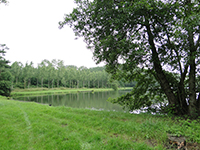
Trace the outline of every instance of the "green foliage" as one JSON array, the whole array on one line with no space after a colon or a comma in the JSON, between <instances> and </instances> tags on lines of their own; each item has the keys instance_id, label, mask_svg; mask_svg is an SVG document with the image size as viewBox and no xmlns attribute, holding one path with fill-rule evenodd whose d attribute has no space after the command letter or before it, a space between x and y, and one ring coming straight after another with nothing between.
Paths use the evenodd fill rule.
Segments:
<instances>
[{"instance_id":1,"label":"green foliage","mask_svg":"<svg viewBox=\"0 0 200 150\"><path fill-rule=\"evenodd\" d=\"M2 71L0 75L0 95L6 96L10 96L11 90L12 81L12 77L11 73L7 70L8 71Z\"/></svg>"},{"instance_id":2,"label":"green foliage","mask_svg":"<svg viewBox=\"0 0 200 150\"><path fill-rule=\"evenodd\" d=\"M128 93L118 98L108 100L114 103L118 103L125 108L125 107L129 109L131 111L137 109L145 108L146 107L150 111L156 112L157 110L155 109L161 109L156 107L152 108L149 106L153 105L157 105L160 104L160 105L167 102L167 100L159 84L154 77L150 72L152 71L148 70L137 69L137 73L134 77L135 85L130 93Z\"/></svg>"},{"instance_id":3,"label":"green foliage","mask_svg":"<svg viewBox=\"0 0 200 150\"><path fill-rule=\"evenodd\" d=\"M132 93L133 97L127 96L128 100L121 98L123 105L131 104L133 99L138 107L144 105L141 103L147 103L152 102L153 98L158 98L153 101L168 101L169 107L176 105L174 113L185 114L190 113L191 116L196 113L200 113L196 111L200 106L200 102L196 103L200 100L200 96L199 92L196 88L196 80L200 74L197 74L200 63L200 43L199 20L200 2L195 0L186 2L169 0L165 1L149 0L137 0L133 2L132 0L121 1L93 0L95 1L81 0L74 1L77 5L70 14L65 15L64 21L58 23L62 29L64 25L68 25L73 28L75 35L83 37L89 48L93 50L94 59L97 63L106 62L106 71L112 74L112 78L120 80L123 79L130 82L136 77L138 73L137 68L151 70L144 75L139 72L138 82ZM190 104L187 106L187 98L189 97ZM195 98L199 93L199 98Z\"/></svg>"},{"instance_id":4,"label":"green foliage","mask_svg":"<svg viewBox=\"0 0 200 150\"><path fill-rule=\"evenodd\" d=\"M114 85L116 90L117 86L121 86L125 83L121 81L122 82L114 81L112 84L110 81L110 77L106 71L105 72L105 67L101 67L87 68L83 66L78 68L79 67L73 66L68 66L64 65L64 61L60 60L56 60L54 59L51 61L47 60L43 60L36 68L34 67L32 62L29 63L27 62L24 67L21 62L14 62L11 66L11 72L14 77L13 82L13 87L16 88L28 88L39 87L44 88L42 87L53 88L58 87L77 88L109 88Z\"/></svg>"},{"instance_id":5,"label":"green foliage","mask_svg":"<svg viewBox=\"0 0 200 150\"><path fill-rule=\"evenodd\" d=\"M115 90L116 92L118 90L119 82L115 80L116 81L111 81L111 88Z\"/></svg>"},{"instance_id":6,"label":"green foliage","mask_svg":"<svg viewBox=\"0 0 200 150\"><path fill-rule=\"evenodd\" d=\"M196 120L184 119L186 120L179 118L177 118L177 123L181 124L179 125L181 126L176 126L174 125L170 126L167 132L174 135L180 137L178 136L182 136L187 137L188 141L197 142L199 143L200 141L200 137L198 132L200 131L200 127L198 126L197 125L199 121L200 120Z\"/></svg>"},{"instance_id":7,"label":"green foliage","mask_svg":"<svg viewBox=\"0 0 200 150\"><path fill-rule=\"evenodd\" d=\"M10 96L11 90L10 86L11 88L11 83L8 81L0 81L0 88L1 86L0 91L0 95L6 96Z\"/></svg>"},{"instance_id":8,"label":"green foliage","mask_svg":"<svg viewBox=\"0 0 200 150\"><path fill-rule=\"evenodd\" d=\"M9 49L6 45L7 44L0 44L0 73L1 71L2 70L6 68L10 68L9 64L8 66L9 61L4 58L6 51L6 50L10 50Z\"/></svg>"},{"instance_id":9,"label":"green foliage","mask_svg":"<svg viewBox=\"0 0 200 150\"><path fill-rule=\"evenodd\" d=\"M0 59L0 95L6 96L10 96L11 91L12 79L12 75L9 71L9 70L7 69L11 67L7 64L10 62L3 57L4 56L5 56L6 51L4 50L8 50L8 49L5 44L0 44L0 56L1 54Z\"/></svg>"},{"instance_id":10,"label":"green foliage","mask_svg":"<svg viewBox=\"0 0 200 150\"><path fill-rule=\"evenodd\" d=\"M23 89L24 88L24 84L20 82L16 83L15 82L14 87L15 89L19 88Z\"/></svg>"},{"instance_id":11,"label":"green foliage","mask_svg":"<svg viewBox=\"0 0 200 150\"><path fill-rule=\"evenodd\" d=\"M11 72L10 74L10 70L3 70L0 75L0 80L11 81L12 81L13 78Z\"/></svg>"}]
</instances>

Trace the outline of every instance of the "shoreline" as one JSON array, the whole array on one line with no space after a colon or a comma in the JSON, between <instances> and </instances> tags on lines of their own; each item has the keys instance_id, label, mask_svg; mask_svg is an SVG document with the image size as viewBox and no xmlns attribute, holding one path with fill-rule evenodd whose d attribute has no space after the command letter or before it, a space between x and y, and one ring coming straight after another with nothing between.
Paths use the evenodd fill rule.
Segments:
<instances>
[{"instance_id":1,"label":"shoreline","mask_svg":"<svg viewBox=\"0 0 200 150\"><path fill-rule=\"evenodd\" d=\"M82 88L55 88L51 89L45 88L32 88L28 89L21 89L15 90L12 92L11 93L11 97L18 96L35 96L39 95L38 96L54 94L66 94L70 93L87 92L96 92L111 91L115 91L111 88ZM120 88L117 90L131 90L132 88L133 87L129 87L125 88Z\"/></svg>"}]
</instances>

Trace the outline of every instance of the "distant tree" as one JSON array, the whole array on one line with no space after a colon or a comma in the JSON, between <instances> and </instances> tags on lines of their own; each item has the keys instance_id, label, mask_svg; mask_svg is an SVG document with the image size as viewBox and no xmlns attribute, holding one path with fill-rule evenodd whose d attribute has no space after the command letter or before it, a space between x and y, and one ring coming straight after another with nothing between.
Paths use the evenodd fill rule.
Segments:
<instances>
[{"instance_id":1,"label":"distant tree","mask_svg":"<svg viewBox=\"0 0 200 150\"><path fill-rule=\"evenodd\" d=\"M62 80L61 81L61 82L64 86L66 89L67 85L67 80L68 74L66 69L65 69Z\"/></svg>"},{"instance_id":2,"label":"distant tree","mask_svg":"<svg viewBox=\"0 0 200 150\"><path fill-rule=\"evenodd\" d=\"M71 66L66 66L67 71L68 73L68 77L69 87L72 88L73 88L75 83L76 77L76 72L78 68L76 66L70 65Z\"/></svg>"},{"instance_id":3,"label":"distant tree","mask_svg":"<svg viewBox=\"0 0 200 150\"><path fill-rule=\"evenodd\" d=\"M34 68L34 78L36 78L36 85L38 89L39 83L40 74L39 69L39 63L37 67L38 68Z\"/></svg>"},{"instance_id":4,"label":"distant tree","mask_svg":"<svg viewBox=\"0 0 200 150\"><path fill-rule=\"evenodd\" d=\"M14 61L16 62L12 63L11 68L11 72L15 79L15 83L17 84L22 71L23 65L21 62Z\"/></svg>"},{"instance_id":5,"label":"distant tree","mask_svg":"<svg viewBox=\"0 0 200 150\"><path fill-rule=\"evenodd\" d=\"M87 79L88 83L87 84L88 88L90 88L90 82L92 74L88 69L87 74Z\"/></svg>"},{"instance_id":6,"label":"distant tree","mask_svg":"<svg viewBox=\"0 0 200 150\"><path fill-rule=\"evenodd\" d=\"M5 44L0 44L0 95L6 96L10 96L12 83L12 74L10 72L10 66L8 65L9 61L4 58L6 51L7 49L8 51L8 49Z\"/></svg>"},{"instance_id":7,"label":"distant tree","mask_svg":"<svg viewBox=\"0 0 200 150\"><path fill-rule=\"evenodd\" d=\"M87 76L86 71L89 69L87 67L81 66L79 69L80 73L80 77L82 82L82 86L84 89L85 85L85 82L87 77L85 76Z\"/></svg>"},{"instance_id":8,"label":"distant tree","mask_svg":"<svg viewBox=\"0 0 200 150\"><path fill-rule=\"evenodd\" d=\"M12 79L13 79L12 75L8 69L7 69L3 71L2 71L0 75L0 95L6 96L10 96L12 83Z\"/></svg>"},{"instance_id":9,"label":"distant tree","mask_svg":"<svg viewBox=\"0 0 200 150\"><path fill-rule=\"evenodd\" d=\"M52 87L53 89L54 87L54 80L56 77L56 68L54 68L54 66L52 62L54 61L52 60L51 62L47 60L45 60L46 66L47 66L46 69L47 67L46 71L48 82L48 88L50 88L50 82Z\"/></svg>"},{"instance_id":10,"label":"distant tree","mask_svg":"<svg viewBox=\"0 0 200 150\"><path fill-rule=\"evenodd\" d=\"M31 77L34 77L34 73L33 70L34 72L33 62L29 62L31 63L29 65L27 61L26 63L23 69L22 68L22 72L24 83L24 88L26 88L27 84L29 89L31 82ZM28 85L27 83L28 80Z\"/></svg>"},{"instance_id":11,"label":"distant tree","mask_svg":"<svg viewBox=\"0 0 200 150\"><path fill-rule=\"evenodd\" d=\"M9 64L8 66L9 61L4 58L6 51L6 50L10 50L9 49L5 44L0 44L0 75L2 71L7 68L10 68Z\"/></svg>"},{"instance_id":12,"label":"distant tree","mask_svg":"<svg viewBox=\"0 0 200 150\"><path fill-rule=\"evenodd\" d=\"M13 77L12 86L13 84L12 88L17 88L15 87L22 88L23 88L23 83L19 82L22 76L22 72L23 64L20 62L14 61L16 62L12 63L11 68L11 70L10 70L12 74Z\"/></svg>"},{"instance_id":13,"label":"distant tree","mask_svg":"<svg viewBox=\"0 0 200 150\"><path fill-rule=\"evenodd\" d=\"M63 60L59 60L53 59L52 62L53 65L56 70L54 71L56 71L55 74L55 78L57 82L57 87L59 87L59 84L63 77L64 77L65 71L64 61Z\"/></svg>"},{"instance_id":14,"label":"distant tree","mask_svg":"<svg viewBox=\"0 0 200 150\"><path fill-rule=\"evenodd\" d=\"M118 90L119 82L115 80L113 81L111 81L110 85L111 83L111 88L115 90L116 92Z\"/></svg>"},{"instance_id":15,"label":"distant tree","mask_svg":"<svg viewBox=\"0 0 200 150\"><path fill-rule=\"evenodd\" d=\"M87 0L76 0L77 8L74 8L72 13L65 15L64 21L60 23L60 28L67 24L73 28L73 30L77 36L83 36L89 48L93 50L94 57L97 63L104 61L106 62L106 70L113 75L113 78L124 78L129 81L134 79L137 75L135 69L140 68L148 69L148 73L157 81L168 102L168 108L170 108L174 114L181 115L188 114L195 117L200 115L200 92L197 88L198 69L200 65L200 32L199 28L200 20L199 14L200 10L200 0L167 0L163 1L153 0L134 0L124 0L120 1L116 0L95 0L91 1ZM134 97L134 92L127 94L126 100L132 100ZM173 88L174 83L171 82L176 81L176 88ZM174 76L174 72L179 73L179 76ZM141 69L140 75L143 70Z\"/></svg>"}]
</instances>

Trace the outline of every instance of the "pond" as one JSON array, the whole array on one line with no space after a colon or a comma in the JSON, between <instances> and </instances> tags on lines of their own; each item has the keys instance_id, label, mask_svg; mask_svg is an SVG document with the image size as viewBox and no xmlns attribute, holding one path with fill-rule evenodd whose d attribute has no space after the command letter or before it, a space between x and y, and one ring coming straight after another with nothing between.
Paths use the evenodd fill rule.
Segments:
<instances>
[{"instance_id":1,"label":"pond","mask_svg":"<svg viewBox=\"0 0 200 150\"><path fill-rule=\"evenodd\" d=\"M120 105L116 104L112 104L112 103L107 101L107 100L109 97L114 98L118 97L130 91L126 90L120 90L118 91L114 91L94 92L83 92L73 93L61 95L53 95L39 96L19 97L14 97L14 100L27 101L40 103L45 104L50 104L53 106L64 106L76 108L85 108L101 110L116 111L124 111Z\"/></svg>"}]
</instances>

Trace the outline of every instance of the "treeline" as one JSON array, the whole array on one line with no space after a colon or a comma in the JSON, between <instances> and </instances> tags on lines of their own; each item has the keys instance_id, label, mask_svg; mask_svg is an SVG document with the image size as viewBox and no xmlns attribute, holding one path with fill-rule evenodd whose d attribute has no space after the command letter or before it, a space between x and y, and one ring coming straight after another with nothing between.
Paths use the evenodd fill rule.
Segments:
<instances>
[{"instance_id":1,"label":"treeline","mask_svg":"<svg viewBox=\"0 0 200 150\"><path fill-rule=\"evenodd\" d=\"M87 68L83 66L78 68L78 67L71 65L65 66L63 60L58 60L54 59L51 61L45 59L35 67L33 63L31 62L24 65L20 62L15 62L11 65L11 69L10 71L13 76L12 88L33 88L37 87L37 88L41 87L52 88L58 87L75 88L112 88L116 89L118 87L132 86L133 84L134 83L129 83L127 84L122 81L112 81L111 83L110 76L107 72L106 72L104 67L101 67Z\"/></svg>"}]
</instances>

